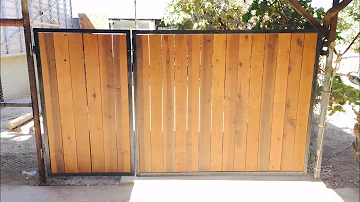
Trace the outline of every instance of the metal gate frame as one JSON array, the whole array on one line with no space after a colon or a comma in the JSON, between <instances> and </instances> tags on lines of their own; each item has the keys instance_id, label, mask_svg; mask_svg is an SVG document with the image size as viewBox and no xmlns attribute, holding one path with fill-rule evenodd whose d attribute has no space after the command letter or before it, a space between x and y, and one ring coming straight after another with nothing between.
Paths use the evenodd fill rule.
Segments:
<instances>
[{"instance_id":1,"label":"metal gate frame","mask_svg":"<svg viewBox=\"0 0 360 202\"><path fill-rule=\"evenodd\" d=\"M133 65L134 97L135 133L134 141L135 157L135 176L191 176L228 175L238 175L242 176L251 175L272 175L276 176L287 175L306 175L308 170L308 163L311 132L312 125L313 109L315 101L316 84L320 52L322 48L322 38L321 31L316 29L290 30L287 30L132 30ZM292 171L275 171L261 172L260 171L226 172L161 172L141 173L139 169L139 152L138 129L138 110L137 89L137 57L136 36L140 34L255 34L258 33L264 33L262 34L277 33L314 33L318 34L317 40L315 60L311 93L308 121L304 166L304 172Z\"/></svg>"},{"instance_id":2,"label":"metal gate frame","mask_svg":"<svg viewBox=\"0 0 360 202\"><path fill-rule=\"evenodd\" d=\"M133 122L132 89L133 78L132 75L131 50L130 30L116 30L94 29L56 29L38 28L34 28L34 34L35 46L34 48L36 56L37 69L39 84L40 98L43 120L44 132L43 136L45 147L44 151L43 156L46 155L45 161L46 169L48 176L134 176L135 165L134 161L135 157L134 152L134 137ZM109 34L125 34L126 36L127 53L128 71L128 93L129 111L130 151L130 166L131 172L109 172L87 173L52 173L51 169L50 158L50 152L47 125L44 91L42 72L41 60L40 53L39 40L38 33L86 33Z\"/></svg>"}]
</instances>

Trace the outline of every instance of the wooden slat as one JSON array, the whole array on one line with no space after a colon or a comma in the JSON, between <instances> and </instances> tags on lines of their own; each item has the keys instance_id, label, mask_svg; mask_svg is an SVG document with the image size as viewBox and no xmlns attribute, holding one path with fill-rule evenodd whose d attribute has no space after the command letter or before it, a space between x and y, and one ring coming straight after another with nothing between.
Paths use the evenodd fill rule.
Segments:
<instances>
[{"instance_id":1,"label":"wooden slat","mask_svg":"<svg viewBox=\"0 0 360 202\"><path fill-rule=\"evenodd\" d=\"M87 108L86 91L85 76L84 67L83 44L82 33L69 33L68 35L69 49L71 76L73 99L74 116L75 124L76 140L77 150L78 166L79 172L91 172L91 166L90 147L89 136L88 119Z\"/></svg>"},{"instance_id":2,"label":"wooden slat","mask_svg":"<svg viewBox=\"0 0 360 202\"><path fill-rule=\"evenodd\" d=\"M139 152L139 172L151 172L151 159L150 136L150 113L149 80L149 56L148 35L140 35L136 37L137 57L137 102L136 106L138 110L138 130Z\"/></svg>"},{"instance_id":3,"label":"wooden slat","mask_svg":"<svg viewBox=\"0 0 360 202\"><path fill-rule=\"evenodd\" d=\"M164 163L164 172L174 172L174 111L174 52L174 35L162 35L162 44L163 78L163 107L164 105L163 113L164 125L163 133L164 157L163 155Z\"/></svg>"},{"instance_id":4,"label":"wooden slat","mask_svg":"<svg viewBox=\"0 0 360 202\"><path fill-rule=\"evenodd\" d=\"M89 118L90 140L91 156L92 172L105 172L104 151L104 141L103 126L102 109L101 86L99 77L100 75L99 65L98 48L98 35L94 34L83 34L84 46L85 66L86 76L87 92L88 108Z\"/></svg>"},{"instance_id":5,"label":"wooden slat","mask_svg":"<svg viewBox=\"0 0 360 202\"><path fill-rule=\"evenodd\" d=\"M162 155L163 157L162 138L162 74L161 51L161 35L149 35L150 45L150 75L151 97L151 146L152 172L163 172L163 160Z\"/></svg>"},{"instance_id":6,"label":"wooden slat","mask_svg":"<svg viewBox=\"0 0 360 202\"><path fill-rule=\"evenodd\" d=\"M113 35L114 61L114 80L115 84L116 120L117 147L118 165L118 172L130 172L130 135L129 112L128 89L128 69L127 52L126 35Z\"/></svg>"},{"instance_id":7,"label":"wooden slat","mask_svg":"<svg viewBox=\"0 0 360 202\"><path fill-rule=\"evenodd\" d=\"M293 171L293 155L296 126L296 119L298 102L299 90L300 78L301 68L303 49L304 38L304 34L292 34L291 43L290 62L288 70L288 76L287 93L285 115L284 126L283 145L282 152L281 171Z\"/></svg>"},{"instance_id":8,"label":"wooden slat","mask_svg":"<svg viewBox=\"0 0 360 202\"><path fill-rule=\"evenodd\" d=\"M70 173L77 173L78 171L77 157L76 138L74 120L73 104L72 87L70 65L69 58L68 41L67 34L61 33L55 33L54 36L54 45L55 53L58 88L60 111L60 118L62 129L62 133L64 153L65 172Z\"/></svg>"},{"instance_id":9,"label":"wooden slat","mask_svg":"<svg viewBox=\"0 0 360 202\"><path fill-rule=\"evenodd\" d=\"M175 94L175 101L176 111L175 124L176 128L175 135L175 172L186 172L186 143L187 139L186 124L186 100L187 66L187 35L175 35L175 89L176 87Z\"/></svg>"},{"instance_id":10,"label":"wooden slat","mask_svg":"<svg viewBox=\"0 0 360 202\"><path fill-rule=\"evenodd\" d=\"M213 45L214 35L210 34L203 35L203 41L201 47L201 62L200 85L200 126L199 149L199 171L210 171L210 160L211 162L210 153L210 149L211 133L210 129L211 119L211 97L212 75L212 67Z\"/></svg>"},{"instance_id":11,"label":"wooden slat","mask_svg":"<svg viewBox=\"0 0 360 202\"><path fill-rule=\"evenodd\" d=\"M117 172L117 148L115 120L115 108L114 85L114 74L112 52L112 36L107 34L98 34L99 53L99 57L100 79L101 83L102 105L103 126L104 136L104 143L105 165L105 172Z\"/></svg>"},{"instance_id":12,"label":"wooden slat","mask_svg":"<svg viewBox=\"0 0 360 202\"><path fill-rule=\"evenodd\" d=\"M51 33L39 33L39 41L42 71L44 94L46 112L47 132L49 143L50 156L51 170L54 173L63 173L65 172L63 152L63 145L61 132L60 113L58 96L58 92L56 71L56 67L54 47L53 34Z\"/></svg>"},{"instance_id":13,"label":"wooden slat","mask_svg":"<svg viewBox=\"0 0 360 202\"><path fill-rule=\"evenodd\" d=\"M295 142L293 156L293 171L304 171L304 164L306 149L306 142L307 136L308 122L310 107L311 93L313 77L314 65L315 61L317 38L317 34L305 34L303 55L302 62L301 75L299 96L298 103L298 107L296 119L296 123Z\"/></svg>"},{"instance_id":14,"label":"wooden slat","mask_svg":"<svg viewBox=\"0 0 360 202\"><path fill-rule=\"evenodd\" d=\"M214 63L213 72L213 81L212 88L213 92L212 97L212 117L211 148L211 171L221 171L222 167L222 162L223 130L223 123L224 101L224 79L225 75L226 45L226 34L216 34L214 37L214 46L213 65Z\"/></svg>"},{"instance_id":15,"label":"wooden slat","mask_svg":"<svg viewBox=\"0 0 360 202\"><path fill-rule=\"evenodd\" d=\"M282 146L283 134L284 122L286 98L288 70L290 51L290 46L291 34L279 34L278 44L278 48L276 62L277 65L275 79L274 97L273 106L273 112L272 123L271 140L269 166L269 170L274 171L280 171L281 161Z\"/></svg>"},{"instance_id":16,"label":"wooden slat","mask_svg":"<svg viewBox=\"0 0 360 202\"><path fill-rule=\"evenodd\" d=\"M193 172L198 171L198 153L199 145L198 147L199 141L199 90L200 56L200 44L202 36L198 35L190 35L188 38L188 127L187 150L187 172Z\"/></svg>"},{"instance_id":17,"label":"wooden slat","mask_svg":"<svg viewBox=\"0 0 360 202\"><path fill-rule=\"evenodd\" d=\"M234 171L234 152L235 140L236 114L236 110L237 90L238 71L239 63L239 35L229 34L227 36L226 61L225 93L224 122L223 152L222 171Z\"/></svg>"},{"instance_id":18,"label":"wooden slat","mask_svg":"<svg viewBox=\"0 0 360 202\"><path fill-rule=\"evenodd\" d=\"M258 171L258 163L259 141L260 123L261 109L260 111L261 103L261 98L262 90L261 92L262 82L262 77L264 54L265 34L254 34L252 44L252 55L251 64L250 81L249 104L248 128L247 137L246 163L246 171Z\"/></svg>"},{"instance_id":19,"label":"wooden slat","mask_svg":"<svg viewBox=\"0 0 360 202\"><path fill-rule=\"evenodd\" d=\"M277 48L278 34L266 34L265 49L264 63L263 76L262 90L261 111L261 122L259 142L259 148L258 167L259 171L268 171L269 167L270 150L271 128L272 117L273 109L274 91L276 66Z\"/></svg>"},{"instance_id":20,"label":"wooden slat","mask_svg":"<svg viewBox=\"0 0 360 202\"><path fill-rule=\"evenodd\" d=\"M237 85L236 108L236 122L235 135L234 164L234 171L246 171L246 154L247 142L248 120L248 113L249 109L248 105L249 101L249 90L251 63L252 44L253 34L239 35L239 63L237 77Z\"/></svg>"}]
</instances>

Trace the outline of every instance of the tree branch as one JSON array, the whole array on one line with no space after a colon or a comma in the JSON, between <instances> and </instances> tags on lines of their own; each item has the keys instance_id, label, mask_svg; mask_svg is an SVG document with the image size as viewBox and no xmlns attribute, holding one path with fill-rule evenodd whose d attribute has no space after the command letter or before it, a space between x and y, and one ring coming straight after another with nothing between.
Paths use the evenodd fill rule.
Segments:
<instances>
[{"instance_id":1,"label":"tree branch","mask_svg":"<svg viewBox=\"0 0 360 202\"><path fill-rule=\"evenodd\" d=\"M324 32L326 31L322 25L307 11L297 2L299 1L293 0L286 0L291 6L291 7L304 17L308 22L316 28Z\"/></svg>"},{"instance_id":2,"label":"tree branch","mask_svg":"<svg viewBox=\"0 0 360 202\"><path fill-rule=\"evenodd\" d=\"M350 3L353 1L351 0L343 0L342 2L336 5L335 5L327 11L324 17L323 25L325 29L327 29L330 23L331 19L343 9Z\"/></svg>"}]
</instances>

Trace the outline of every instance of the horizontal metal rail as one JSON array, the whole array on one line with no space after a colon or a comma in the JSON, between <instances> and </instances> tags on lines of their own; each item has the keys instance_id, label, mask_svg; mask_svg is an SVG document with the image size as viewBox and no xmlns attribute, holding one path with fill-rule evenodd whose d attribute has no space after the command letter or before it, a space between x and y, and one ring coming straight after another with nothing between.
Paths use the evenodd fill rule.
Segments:
<instances>
[{"instance_id":1,"label":"horizontal metal rail","mask_svg":"<svg viewBox=\"0 0 360 202\"><path fill-rule=\"evenodd\" d=\"M24 26L23 21L23 19L5 19L1 18L0 21L0 26L11 26L22 27Z\"/></svg>"},{"instance_id":2,"label":"horizontal metal rail","mask_svg":"<svg viewBox=\"0 0 360 202\"><path fill-rule=\"evenodd\" d=\"M32 107L32 103L23 103L7 102L0 102L0 107Z\"/></svg>"}]
</instances>

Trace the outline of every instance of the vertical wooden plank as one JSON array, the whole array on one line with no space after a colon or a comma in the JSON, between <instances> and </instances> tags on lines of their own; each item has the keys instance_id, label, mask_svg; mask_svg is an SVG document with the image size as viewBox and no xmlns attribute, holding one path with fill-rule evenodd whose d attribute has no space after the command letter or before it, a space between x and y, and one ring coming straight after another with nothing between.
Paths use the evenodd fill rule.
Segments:
<instances>
[{"instance_id":1,"label":"vertical wooden plank","mask_svg":"<svg viewBox=\"0 0 360 202\"><path fill-rule=\"evenodd\" d=\"M151 159L150 136L150 108L149 85L149 54L148 35L138 35L136 39L137 55L137 93L138 123L138 130L139 152L139 172L151 172Z\"/></svg>"},{"instance_id":2,"label":"vertical wooden plank","mask_svg":"<svg viewBox=\"0 0 360 202\"><path fill-rule=\"evenodd\" d=\"M56 67L59 99L60 113L60 118L62 129L62 133L64 153L65 171L67 173L77 173L78 171L77 155L76 138L74 121L73 102L72 89L71 74L69 58L68 41L67 34L63 33L54 34L54 46L56 62Z\"/></svg>"},{"instance_id":3,"label":"vertical wooden plank","mask_svg":"<svg viewBox=\"0 0 360 202\"><path fill-rule=\"evenodd\" d=\"M234 156L235 138L236 117L236 113L237 83L238 77L239 55L239 35L233 34L227 34L226 61L225 93L224 110L224 125L223 150L223 154L222 171L234 171Z\"/></svg>"},{"instance_id":4,"label":"vertical wooden plank","mask_svg":"<svg viewBox=\"0 0 360 202\"><path fill-rule=\"evenodd\" d=\"M259 143L260 121L261 112L260 107L261 107L262 81L262 76L264 61L264 52L265 38L265 34L253 34L252 49L251 68L250 77L249 105L248 127L247 138L246 163L246 171L258 171L258 163Z\"/></svg>"},{"instance_id":5,"label":"vertical wooden plank","mask_svg":"<svg viewBox=\"0 0 360 202\"><path fill-rule=\"evenodd\" d=\"M68 35L69 49L71 76L73 99L74 116L76 137L76 138L78 165L79 172L91 172L91 164L90 149L89 134L88 119L87 108L86 91L85 76L84 67L83 44L82 33L69 33Z\"/></svg>"},{"instance_id":6,"label":"vertical wooden plank","mask_svg":"<svg viewBox=\"0 0 360 202\"><path fill-rule=\"evenodd\" d=\"M103 125L104 143L105 165L105 172L117 172L117 145L115 121L115 108L114 85L114 70L112 54L112 35L104 34L98 35L99 53L99 64L100 72L102 107Z\"/></svg>"},{"instance_id":7,"label":"vertical wooden plank","mask_svg":"<svg viewBox=\"0 0 360 202\"><path fill-rule=\"evenodd\" d=\"M174 111L174 52L174 35L162 35L162 51L163 71L163 107L164 105L163 113L163 117L164 121L163 126L164 127L163 132L163 136L164 154L163 158L164 162L164 172L174 172Z\"/></svg>"},{"instance_id":8,"label":"vertical wooden plank","mask_svg":"<svg viewBox=\"0 0 360 202\"><path fill-rule=\"evenodd\" d=\"M187 35L181 34L175 36L175 101L176 111L175 124L176 128L175 137L175 162L176 160L175 171L178 172L186 172L186 143L187 139L186 124L186 96L187 80Z\"/></svg>"},{"instance_id":9,"label":"vertical wooden plank","mask_svg":"<svg viewBox=\"0 0 360 202\"><path fill-rule=\"evenodd\" d=\"M222 167L222 157L223 135L223 123L224 101L224 86L226 50L226 34L215 34L214 37L214 50L213 61L214 65L213 70L213 82L212 86L213 92L212 97L212 121L211 128L212 126L211 139L211 171L221 171Z\"/></svg>"},{"instance_id":10,"label":"vertical wooden plank","mask_svg":"<svg viewBox=\"0 0 360 202\"><path fill-rule=\"evenodd\" d=\"M162 139L162 75L161 52L161 35L149 35L150 47L150 75L151 97L151 146L152 172L163 172L163 151L162 144L163 146Z\"/></svg>"},{"instance_id":11,"label":"vertical wooden plank","mask_svg":"<svg viewBox=\"0 0 360 202\"><path fill-rule=\"evenodd\" d=\"M98 49L98 34L83 34L84 45L85 67L86 75L87 93L89 121L90 137L91 158L92 172L105 172L104 151L104 138L103 129L102 106L101 90L100 77L99 62Z\"/></svg>"},{"instance_id":12,"label":"vertical wooden plank","mask_svg":"<svg viewBox=\"0 0 360 202\"><path fill-rule=\"evenodd\" d=\"M117 158L118 166L118 172L130 172L130 166L131 162L130 157L130 135L129 112L128 89L128 67L127 52L126 35L113 35L114 63L114 76L115 88L116 120L117 150L118 160Z\"/></svg>"},{"instance_id":13,"label":"vertical wooden plank","mask_svg":"<svg viewBox=\"0 0 360 202\"><path fill-rule=\"evenodd\" d=\"M211 159L210 154L211 130L210 126L211 122L211 97L212 75L212 67L213 49L213 45L214 35L210 34L205 34L203 40L201 47L201 58L200 93L200 126L199 149L199 171L210 171L210 163Z\"/></svg>"},{"instance_id":14,"label":"vertical wooden plank","mask_svg":"<svg viewBox=\"0 0 360 202\"><path fill-rule=\"evenodd\" d=\"M253 35L251 34L244 35L239 35L239 61L237 77L237 85L236 108L236 117L235 140L234 159L234 171L246 171L246 157L247 139L248 123L248 119L249 105L248 107L249 99L249 93L250 77L251 63L252 43Z\"/></svg>"},{"instance_id":15,"label":"vertical wooden plank","mask_svg":"<svg viewBox=\"0 0 360 202\"><path fill-rule=\"evenodd\" d=\"M63 145L61 129L60 114L58 95L58 91L56 71L56 66L53 35L52 33L39 33L40 54L41 58L42 72L45 103L48 135L49 141L50 159L51 169L52 173L65 173L63 150Z\"/></svg>"},{"instance_id":16,"label":"vertical wooden plank","mask_svg":"<svg viewBox=\"0 0 360 202\"><path fill-rule=\"evenodd\" d=\"M280 171L281 162L282 144L283 136L284 122L286 99L287 85L288 69L290 52L290 48L291 34L279 34L278 44L278 48L276 62L277 66L276 67L274 94L273 109L271 137L270 149L269 170L274 171Z\"/></svg>"},{"instance_id":17,"label":"vertical wooden plank","mask_svg":"<svg viewBox=\"0 0 360 202\"><path fill-rule=\"evenodd\" d=\"M282 153L281 170L284 171L293 171L293 157L294 145L296 126L296 119L298 102L301 67L303 50L304 34L292 34L291 42L291 46L290 59L288 70L288 78L287 91L286 104L284 125L284 129Z\"/></svg>"},{"instance_id":18,"label":"vertical wooden plank","mask_svg":"<svg viewBox=\"0 0 360 202\"><path fill-rule=\"evenodd\" d=\"M187 172L194 172L198 171L198 153L199 145L198 147L199 141L199 90L200 56L200 49L201 35L190 35L188 38L188 127L187 150Z\"/></svg>"},{"instance_id":19,"label":"vertical wooden plank","mask_svg":"<svg viewBox=\"0 0 360 202\"><path fill-rule=\"evenodd\" d=\"M315 59L316 52L317 38L317 34L305 34L303 56L302 61L301 76L299 94L297 115L296 118L296 125L295 140L293 158L293 171L304 171L304 164L306 149L306 142L307 136L308 122L310 107L311 94L313 75Z\"/></svg>"},{"instance_id":20,"label":"vertical wooden plank","mask_svg":"<svg viewBox=\"0 0 360 202\"><path fill-rule=\"evenodd\" d=\"M259 171L268 171L269 167L270 149L271 128L273 108L274 92L276 65L277 48L278 34L266 34L265 49L264 64L263 75L261 107L261 122L260 131L259 146L258 167Z\"/></svg>"}]
</instances>

